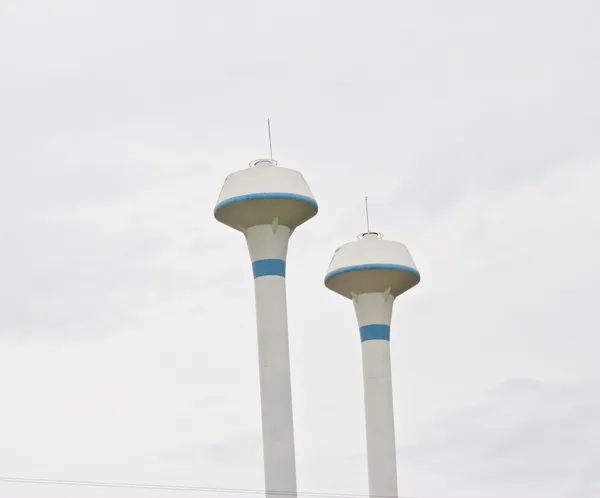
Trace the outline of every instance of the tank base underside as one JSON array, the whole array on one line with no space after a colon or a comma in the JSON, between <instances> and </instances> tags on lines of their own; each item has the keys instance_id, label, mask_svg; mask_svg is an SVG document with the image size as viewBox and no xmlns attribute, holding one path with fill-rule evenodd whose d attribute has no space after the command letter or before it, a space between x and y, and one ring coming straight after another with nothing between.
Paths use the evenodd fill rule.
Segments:
<instances>
[{"instance_id":1,"label":"tank base underside","mask_svg":"<svg viewBox=\"0 0 600 498\"><path fill-rule=\"evenodd\" d=\"M344 272L326 278L325 285L331 290L347 298L352 299L352 294L360 294L367 293L384 292L390 289L390 294L396 297L406 291L418 284L420 277L416 271L409 271L378 269L364 269Z\"/></svg>"},{"instance_id":2,"label":"tank base underside","mask_svg":"<svg viewBox=\"0 0 600 498\"><path fill-rule=\"evenodd\" d=\"M318 209L316 205L310 203L297 200L283 199L259 199L257 200L247 200L226 205L215 210L215 218L220 222L237 230L244 229L254 226L268 224L272 223L276 217L279 225L288 227L293 230L317 214Z\"/></svg>"}]
</instances>

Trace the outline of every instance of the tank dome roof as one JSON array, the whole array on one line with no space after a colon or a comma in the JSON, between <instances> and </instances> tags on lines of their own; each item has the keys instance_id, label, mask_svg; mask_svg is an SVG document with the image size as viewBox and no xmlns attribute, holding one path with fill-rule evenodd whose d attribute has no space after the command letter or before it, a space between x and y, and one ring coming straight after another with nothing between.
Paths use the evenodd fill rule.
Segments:
<instances>
[{"instance_id":1,"label":"tank dome roof","mask_svg":"<svg viewBox=\"0 0 600 498\"><path fill-rule=\"evenodd\" d=\"M238 230L244 230L252 226L272 223L276 217L280 225L293 229L315 216L318 210L318 205L304 178L301 173L295 170L276 166L276 162L266 159L260 159L250 163L250 167L230 174L226 179L219 196L214 211L215 218L222 223Z\"/></svg>"},{"instance_id":2,"label":"tank dome roof","mask_svg":"<svg viewBox=\"0 0 600 498\"><path fill-rule=\"evenodd\" d=\"M405 245L397 241L384 240L381 234L374 232L369 232L360 235L358 240L343 245L336 250L328 269L325 279L325 285L331 290L348 298L352 298L352 294L389 291L393 296L397 296L408 290L419 283L420 275Z\"/></svg>"}]
</instances>

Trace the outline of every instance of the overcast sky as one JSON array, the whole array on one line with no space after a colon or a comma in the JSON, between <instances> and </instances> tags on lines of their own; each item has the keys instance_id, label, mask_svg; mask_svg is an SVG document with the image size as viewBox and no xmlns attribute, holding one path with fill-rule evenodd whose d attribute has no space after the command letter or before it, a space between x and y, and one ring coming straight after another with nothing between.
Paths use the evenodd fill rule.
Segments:
<instances>
[{"instance_id":1,"label":"overcast sky","mask_svg":"<svg viewBox=\"0 0 600 498\"><path fill-rule=\"evenodd\" d=\"M407 244L422 275L422 282L395 303L392 349L400 495L422 498L586 498L600 497L600 258L600 5L599 1L374 1L27 0L0 3L0 475L8 477L115 481L254 489L263 487L254 296L250 261L242 235L214 221L213 207L226 175L269 153L265 119L272 118L274 155L281 165L302 171L319 203L321 212L292 236L288 262L288 300L299 491L362 494L368 493L359 334L350 302L326 290L322 279L334 250L364 230L363 195L370 195L371 227ZM194 493L77 488L0 483L0 495L13 498L170 498Z\"/></svg>"}]
</instances>

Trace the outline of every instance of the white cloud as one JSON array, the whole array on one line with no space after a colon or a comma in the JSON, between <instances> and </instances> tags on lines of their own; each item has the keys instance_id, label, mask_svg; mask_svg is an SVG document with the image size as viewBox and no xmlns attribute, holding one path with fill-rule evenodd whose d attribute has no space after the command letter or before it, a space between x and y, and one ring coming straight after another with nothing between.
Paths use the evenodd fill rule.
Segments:
<instances>
[{"instance_id":1,"label":"white cloud","mask_svg":"<svg viewBox=\"0 0 600 498\"><path fill-rule=\"evenodd\" d=\"M564 385L523 380L510 380L498 386L486 394L480 403L455 413L436 425L429 435L420 443L400 449L400 464L409 465L412 473L426 468L428 473L455 478L464 489L460 495L451 492L450 496L481 496L481 486L486 488L486 496L534 496L544 490L546 496L592 497L600 490L598 448L598 412L600 408L600 391L597 383L568 384Z\"/></svg>"}]
</instances>

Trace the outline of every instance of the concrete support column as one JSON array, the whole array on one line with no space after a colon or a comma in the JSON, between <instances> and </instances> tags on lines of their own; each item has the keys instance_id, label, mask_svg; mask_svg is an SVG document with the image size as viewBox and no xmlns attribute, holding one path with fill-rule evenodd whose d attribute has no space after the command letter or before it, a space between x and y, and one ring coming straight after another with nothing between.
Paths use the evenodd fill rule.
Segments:
<instances>
[{"instance_id":1,"label":"concrete support column","mask_svg":"<svg viewBox=\"0 0 600 498\"><path fill-rule=\"evenodd\" d=\"M245 232L253 267L255 291L262 420L262 430L266 496L273 498L292 498L297 495L294 436L288 336L285 271L288 242L291 232L289 228L280 226L275 219L272 224L250 227Z\"/></svg>"},{"instance_id":2,"label":"concrete support column","mask_svg":"<svg viewBox=\"0 0 600 498\"><path fill-rule=\"evenodd\" d=\"M363 380L364 388L369 485L370 497L398 497L396 451L390 353L390 327L394 297L387 293L367 293L352 296L359 325L362 345Z\"/></svg>"}]
</instances>

